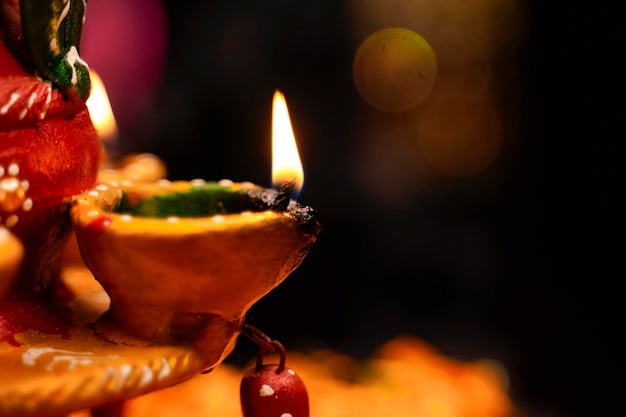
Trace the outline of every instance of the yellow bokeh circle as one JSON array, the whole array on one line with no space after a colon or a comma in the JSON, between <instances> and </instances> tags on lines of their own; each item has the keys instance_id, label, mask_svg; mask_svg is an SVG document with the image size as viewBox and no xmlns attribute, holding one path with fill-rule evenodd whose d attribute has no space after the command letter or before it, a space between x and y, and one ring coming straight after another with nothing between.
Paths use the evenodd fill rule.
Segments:
<instances>
[{"instance_id":1,"label":"yellow bokeh circle","mask_svg":"<svg viewBox=\"0 0 626 417\"><path fill-rule=\"evenodd\" d=\"M402 28L388 28L371 34L359 47L355 55L353 63L353 76L356 87L363 100L372 106L382 111L397 112L410 110L425 99L430 92L435 82L437 74L437 62L434 52L426 40L418 34L410 30Z\"/></svg>"}]
</instances>

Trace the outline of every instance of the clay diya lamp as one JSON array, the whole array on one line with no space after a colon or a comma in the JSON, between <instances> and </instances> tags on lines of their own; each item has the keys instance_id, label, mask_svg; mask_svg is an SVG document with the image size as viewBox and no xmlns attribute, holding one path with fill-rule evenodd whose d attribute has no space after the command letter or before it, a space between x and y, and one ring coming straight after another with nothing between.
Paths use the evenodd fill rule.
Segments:
<instances>
[{"instance_id":1,"label":"clay diya lamp","mask_svg":"<svg viewBox=\"0 0 626 417\"><path fill-rule=\"evenodd\" d=\"M320 227L313 210L290 199L289 192L267 189L246 183L163 180L151 183L100 184L72 199L71 217L80 251L86 265L110 297L110 308L95 324L95 332L113 342L134 345L180 344L193 346L204 354L207 369L215 365L229 353L238 334L246 312L254 303L278 285L299 265L318 236Z\"/></svg>"}]
</instances>

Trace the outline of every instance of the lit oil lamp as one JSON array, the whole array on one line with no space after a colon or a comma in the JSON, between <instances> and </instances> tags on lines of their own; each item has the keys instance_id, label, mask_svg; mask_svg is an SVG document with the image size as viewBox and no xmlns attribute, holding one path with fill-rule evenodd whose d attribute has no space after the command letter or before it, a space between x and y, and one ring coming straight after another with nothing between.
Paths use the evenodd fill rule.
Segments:
<instances>
[{"instance_id":1,"label":"lit oil lamp","mask_svg":"<svg viewBox=\"0 0 626 417\"><path fill-rule=\"evenodd\" d=\"M298 161L285 160L289 179L279 191L247 183L234 183L228 180L209 182L203 180L175 181L162 180L154 182L124 180L99 183L93 188L73 198L72 221L82 255L86 264L111 298L111 308L96 327L100 334L114 341L126 343L190 343L200 337L190 328L206 326L215 320L227 322L234 332L238 330L246 310L256 301L273 288L298 266L319 232L319 225L311 208L302 206L290 198L294 184L302 184L302 176L292 176L293 167ZM281 184L280 176L284 172L279 165L274 175ZM278 125L278 133L291 129L290 124L283 129ZM296 149L293 134L291 148Z\"/></svg>"}]
</instances>

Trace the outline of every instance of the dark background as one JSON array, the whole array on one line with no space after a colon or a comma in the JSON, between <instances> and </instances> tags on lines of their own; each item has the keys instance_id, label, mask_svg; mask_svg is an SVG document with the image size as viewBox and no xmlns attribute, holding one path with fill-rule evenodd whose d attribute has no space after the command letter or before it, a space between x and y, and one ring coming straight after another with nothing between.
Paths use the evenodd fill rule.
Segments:
<instances>
[{"instance_id":1,"label":"dark background","mask_svg":"<svg viewBox=\"0 0 626 417\"><path fill-rule=\"evenodd\" d=\"M401 333L414 334L451 357L472 360L488 357L500 361L510 374L512 397L529 416L597 416L613 396L610 381L601 378L614 368L610 339L614 311L612 281L623 277L623 270L610 268L618 254L612 241L619 239L611 216L617 175L617 116L621 113L617 97L621 73L609 62L623 53L612 46L621 36L617 10L575 2L559 7L536 1L526 3L527 35L515 51L494 62L495 100L503 116L505 148L496 166L486 173L455 180L438 177L402 205L390 204L365 190L353 168L361 146L357 127L369 111L354 87L351 64L355 49L350 33L346 7L339 1L297 2L181 2L164 1L169 24L168 56L162 83L149 111L139 123L120 124L122 153L152 151L165 160L171 180L192 178L246 180L269 186L271 98L276 87L285 92L305 171L305 187L298 200L317 209L324 231L300 267L286 281L250 309L246 320L292 349L329 347L366 359L378 345ZM241 342L228 361L243 363L254 357L254 346Z\"/></svg>"}]
</instances>

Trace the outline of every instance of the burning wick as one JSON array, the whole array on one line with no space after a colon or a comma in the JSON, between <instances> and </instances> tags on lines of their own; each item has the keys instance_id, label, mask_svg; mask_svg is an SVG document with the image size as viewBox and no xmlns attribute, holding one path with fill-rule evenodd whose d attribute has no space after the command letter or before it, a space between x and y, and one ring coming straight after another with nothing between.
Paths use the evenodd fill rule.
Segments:
<instances>
[{"instance_id":1,"label":"burning wick","mask_svg":"<svg viewBox=\"0 0 626 417\"><path fill-rule=\"evenodd\" d=\"M296 183L295 179L290 181L282 183L278 193L275 198L273 204L272 202L271 210L279 212L286 211L289 205Z\"/></svg>"}]
</instances>

